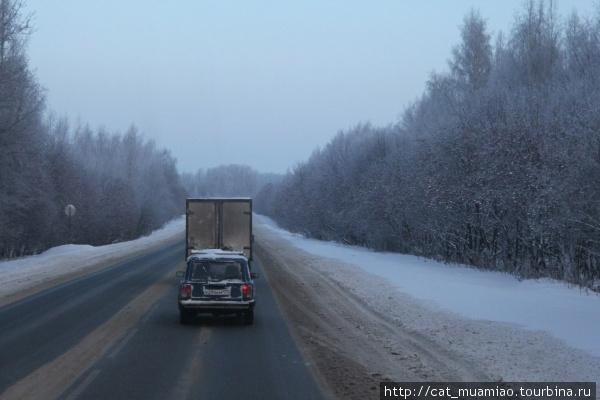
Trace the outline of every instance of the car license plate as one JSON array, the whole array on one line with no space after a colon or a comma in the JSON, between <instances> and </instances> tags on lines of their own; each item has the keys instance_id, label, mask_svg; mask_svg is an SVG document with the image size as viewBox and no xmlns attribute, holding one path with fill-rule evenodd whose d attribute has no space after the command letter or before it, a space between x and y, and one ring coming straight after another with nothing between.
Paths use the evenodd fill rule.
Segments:
<instances>
[{"instance_id":1,"label":"car license plate","mask_svg":"<svg viewBox=\"0 0 600 400\"><path fill-rule=\"evenodd\" d=\"M218 289L214 289L204 288L204 292L203 290L204 295L211 296L230 296L231 291L231 287L226 287L228 288Z\"/></svg>"}]
</instances>

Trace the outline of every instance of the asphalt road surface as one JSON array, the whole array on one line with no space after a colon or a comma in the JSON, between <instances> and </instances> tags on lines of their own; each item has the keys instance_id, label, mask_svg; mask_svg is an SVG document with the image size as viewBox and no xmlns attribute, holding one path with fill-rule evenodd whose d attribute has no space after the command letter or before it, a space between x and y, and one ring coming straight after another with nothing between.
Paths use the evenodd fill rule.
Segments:
<instances>
[{"instance_id":1,"label":"asphalt road surface","mask_svg":"<svg viewBox=\"0 0 600 400\"><path fill-rule=\"evenodd\" d=\"M183 242L179 242L63 284L0 308L0 399L226 399L235 398L258 399L318 399L323 397L316 382L291 335L268 286L259 259L254 260L253 270L264 276L256 280L257 303L254 324L246 327L236 316L200 316L193 324L180 326L176 298L177 279L174 272L184 268L182 257Z\"/></svg>"}]
</instances>

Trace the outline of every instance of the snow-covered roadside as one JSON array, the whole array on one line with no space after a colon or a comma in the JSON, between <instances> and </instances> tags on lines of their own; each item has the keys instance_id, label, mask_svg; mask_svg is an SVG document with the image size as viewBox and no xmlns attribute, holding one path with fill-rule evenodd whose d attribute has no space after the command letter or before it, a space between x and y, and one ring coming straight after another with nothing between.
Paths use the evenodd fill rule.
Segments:
<instances>
[{"instance_id":1,"label":"snow-covered roadside","mask_svg":"<svg viewBox=\"0 0 600 400\"><path fill-rule=\"evenodd\" d=\"M185 228L185 220L183 216L167 223L164 227L153 232L148 236L132 241L96 247L87 245L74 245L70 244L52 248L42 254L9 261L0 262L0 299L13 294L21 292L55 279L77 273L111 260L150 249L155 246L183 237Z\"/></svg>"},{"instance_id":2,"label":"snow-covered roadside","mask_svg":"<svg viewBox=\"0 0 600 400\"><path fill-rule=\"evenodd\" d=\"M412 256L389 253L377 253L364 248L308 239L281 229L271 220L263 216L256 216L256 221L267 226L295 246L312 254L335 259L360 267L364 272L385 278L401 292L422 300L434 309L441 308L471 319L503 322L517 325L533 330L546 331L573 347L586 351L600 358L600 295L593 292L583 292L577 288L568 287L563 283L546 279L520 281L513 276L497 272L483 271L463 266L449 265Z\"/></svg>"},{"instance_id":3,"label":"snow-covered roadside","mask_svg":"<svg viewBox=\"0 0 600 400\"><path fill-rule=\"evenodd\" d=\"M600 312L600 296L594 293L582 293L559 282L547 281L520 281L509 275L481 271L462 266L454 266L397 254L376 253L362 248L310 240L280 229L268 218L257 216L255 220L257 228L286 241L298 249L325 259L317 263L311 261L311 266L361 299L373 310L423 338L478 366L492 379L508 381L597 381L600 374ZM396 297L391 301L390 293L395 293Z\"/></svg>"},{"instance_id":4,"label":"snow-covered roadside","mask_svg":"<svg viewBox=\"0 0 600 400\"><path fill-rule=\"evenodd\" d=\"M506 274L480 271L462 266L454 266L397 254L376 253L365 249L307 239L280 229L269 218L255 215L255 230L265 232L283 242L280 248L287 249L288 243L300 251L311 254L310 265L353 293L371 308L392 321L445 349L477 364L492 378L510 381L597 380L600 375L600 296L547 280L533 281L520 281ZM7 262L0 262L0 300L12 294L98 265L183 237L185 220L181 217L149 236L135 241L99 247L67 245L52 249L40 255ZM380 337L380 342L393 347L401 345L395 337Z\"/></svg>"}]
</instances>

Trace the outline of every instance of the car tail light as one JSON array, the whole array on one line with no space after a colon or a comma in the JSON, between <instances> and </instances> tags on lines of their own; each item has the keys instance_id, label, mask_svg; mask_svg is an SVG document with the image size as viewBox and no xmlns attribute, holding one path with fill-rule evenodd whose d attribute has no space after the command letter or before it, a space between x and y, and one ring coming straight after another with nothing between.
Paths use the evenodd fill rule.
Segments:
<instances>
[{"instance_id":1,"label":"car tail light","mask_svg":"<svg viewBox=\"0 0 600 400\"><path fill-rule=\"evenodd\" d=\"M242 296L244 300L248 300L252 299L253 295L253 287L250 285L242 285Z\"/></svg>"},{"instance_id":2,"label":"car tail light","mask_svg":"<svg viewBox=\"0 0 600 400\"><path fill-rule=\"evenodd\" d=\"M192 285L188 284L185 284L181 286L181 298L191 298L192 294Z\"/></svg>"}]
</instances>

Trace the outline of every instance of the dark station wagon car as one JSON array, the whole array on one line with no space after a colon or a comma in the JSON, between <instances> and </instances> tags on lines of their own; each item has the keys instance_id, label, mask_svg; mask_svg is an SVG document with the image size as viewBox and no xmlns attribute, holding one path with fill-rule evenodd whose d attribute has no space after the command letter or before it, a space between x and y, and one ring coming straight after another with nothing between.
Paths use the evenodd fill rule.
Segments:
<instances>
[{"instance_id":1,"label":"dark station wagon car","mask_svg":"<svg viewBox=\"0 0 600 400\"><path fill-rule=\"evenodd\" d=\"M188 324L198 313L210 313L216 316L223 314L236 314L242 317L245 324L252 324L254 319L255 294L254 279L258 278L258 273L250 273L248 259L241 253L210 249L210 250L195 251L188 257L186 271L178 271L177 276L183 278L179 284L178 303L181 324Z\"/></svg>"}]
</instances>

